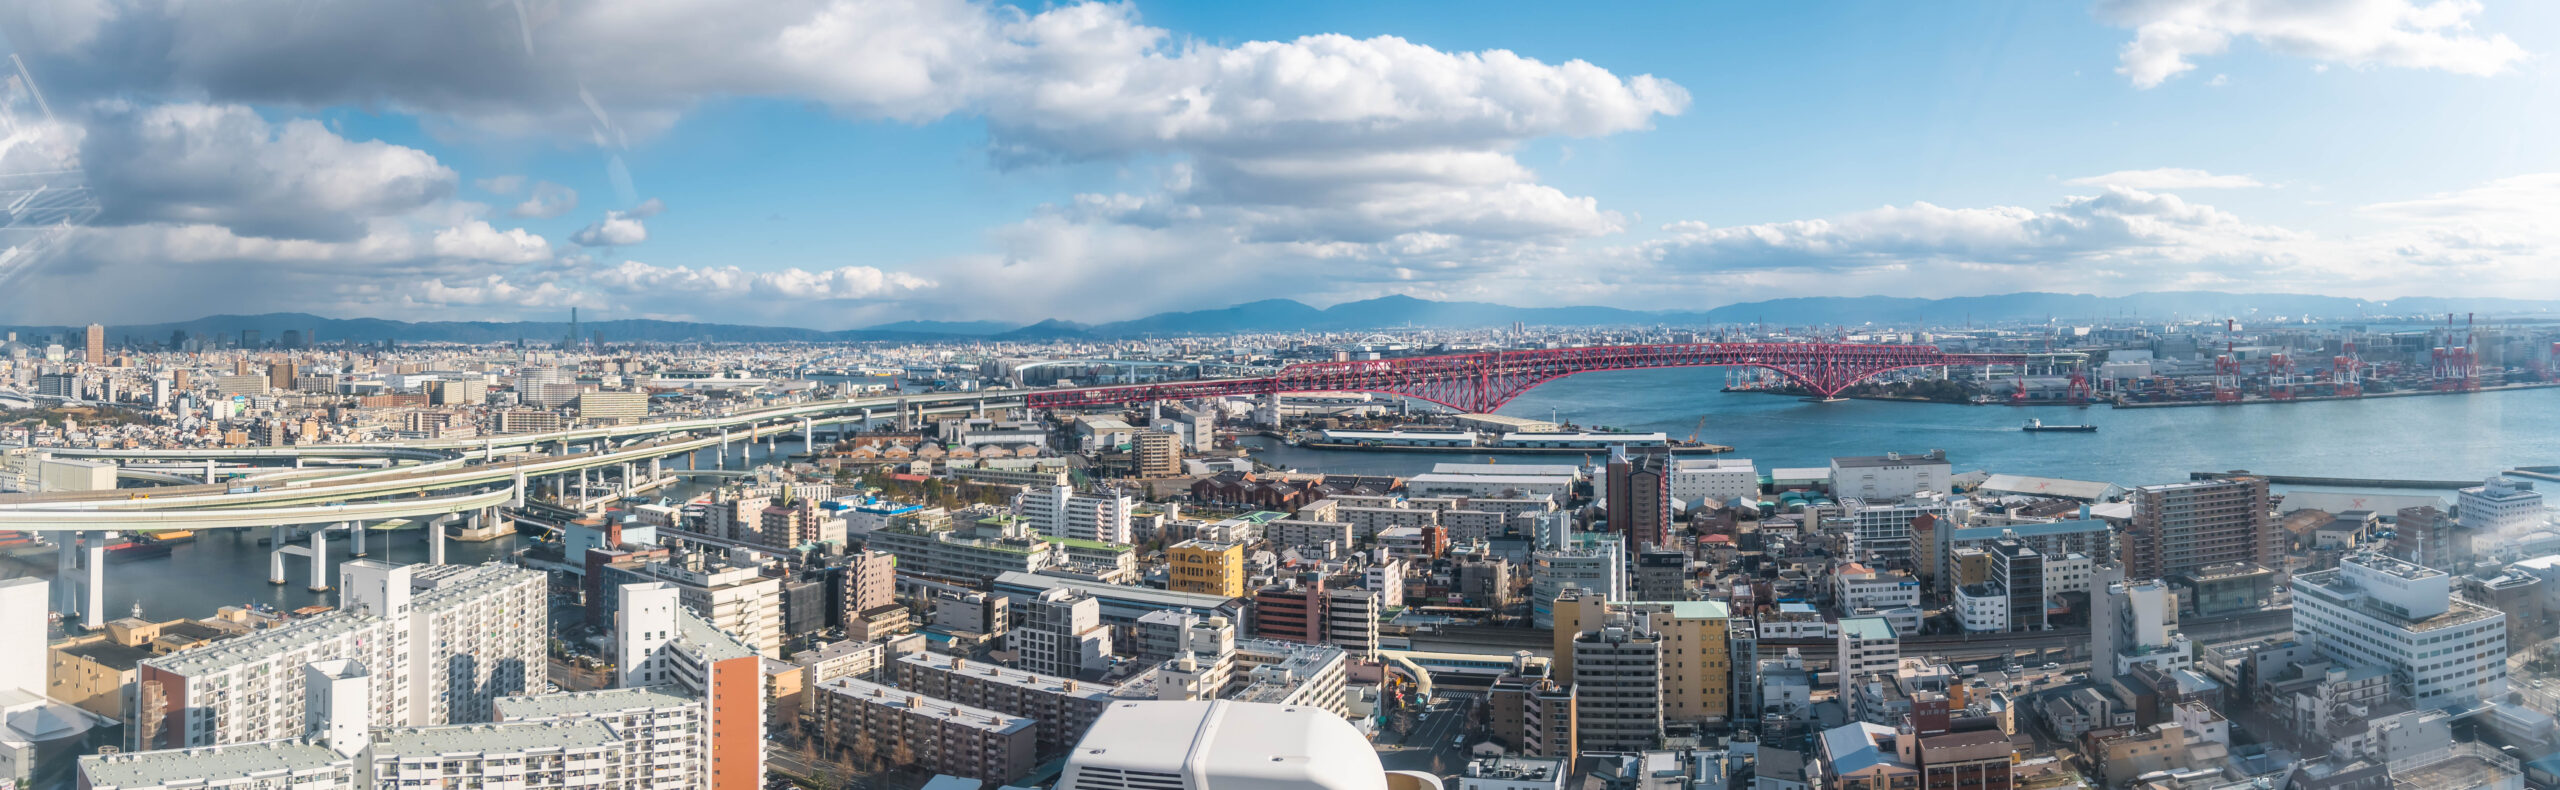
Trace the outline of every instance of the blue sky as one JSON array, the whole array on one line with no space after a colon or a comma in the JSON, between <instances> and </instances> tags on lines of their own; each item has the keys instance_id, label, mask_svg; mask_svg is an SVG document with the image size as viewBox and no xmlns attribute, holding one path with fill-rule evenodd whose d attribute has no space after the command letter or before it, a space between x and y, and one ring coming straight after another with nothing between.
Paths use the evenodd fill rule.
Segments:
<instances>
[{"instance_id":1,"label":"blue sky","mask_svg":"<svg viewBox=\"0 0 2560 790\"><path fill-rule=\"evenodd\" d=\"M841 327L904 319L1107 320L1279 296L1322 304L1394 293L1511 303L1694 307L1785 296L2183 289L2559 297L2560 93L2549 55L2560 43L2560 6L2480 0L2105 0L2101 2L1636 4L1312 3L977 4L955 0L787 0L744 8L701 0L436 4L37 0L0 9L0 27L53 107L49 120L20 100L0 173L70 167L86 177L99 216L14 262L0 306L12 321L132 320L275 310L404 318L516 318L562 312Z\"/></svg>"}]
</instances>

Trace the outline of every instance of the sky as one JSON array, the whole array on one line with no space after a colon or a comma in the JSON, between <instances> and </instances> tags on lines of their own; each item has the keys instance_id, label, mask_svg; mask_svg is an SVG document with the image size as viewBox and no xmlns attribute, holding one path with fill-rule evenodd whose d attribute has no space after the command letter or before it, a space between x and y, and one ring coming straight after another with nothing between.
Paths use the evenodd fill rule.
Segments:
<instances>
[{"instance_id":1,"label":"sky","mask_svg":"<svg viewBox=\"0 0 2560 790\"><path fill-rule=\"evenodd\" d=\"M2190 290L2560 298L2560 4L2490 0L2132 0L1911 3L993 3L958 0L567 0L18 0L1 4L0 106L0 323L142 322L273 311L422 320L658 318L849 329L898 320L1103 321L1279 297L1323 305L1393 294L1514 304L1692 308L1782 297Z\"/></svg>"}]
</instances>

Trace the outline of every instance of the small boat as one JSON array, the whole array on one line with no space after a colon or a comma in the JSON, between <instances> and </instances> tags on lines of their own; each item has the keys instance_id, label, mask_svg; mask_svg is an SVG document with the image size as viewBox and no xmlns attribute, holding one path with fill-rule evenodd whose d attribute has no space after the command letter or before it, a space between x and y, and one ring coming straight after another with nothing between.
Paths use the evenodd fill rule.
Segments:
<instances>
[{"instance_id":1,"label":"small boat","mask_svg":"<svg viewBox=\"0 0 2560 790\"><path fill-rule=\"evenodd\" d=\"M2027 432L2095 432L2099 429L2094 425L2046 425L2039 419L2029 419L2021 429Z\"/></svg>"},{"instance_id":2,"label":"small boat","mask_svg":"<svg viewBox=\"0 0 2560 790\"><path fill-rule=\"evenodd\" d=\"M137 540L108 546L105 550L105 558L111 562L123 562L167 556L172 553L172 548L168 545L154 541Z\"/></svg>"}]
</instances>

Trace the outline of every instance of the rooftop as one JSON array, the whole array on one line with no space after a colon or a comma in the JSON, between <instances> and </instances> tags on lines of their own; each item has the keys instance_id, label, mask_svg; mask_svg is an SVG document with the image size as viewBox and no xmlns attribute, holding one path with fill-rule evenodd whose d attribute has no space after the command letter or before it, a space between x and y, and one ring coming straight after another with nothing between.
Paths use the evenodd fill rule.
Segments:
<instances>
[{"instance_id":1,"label":"rooftop","mask_svg":"<svg viewBox=\"0 0 2560 790\"><path fill-rule=\"evenodd\" d=\"M374 741L377 754L412 759L459 753L515 753L588 748L593 749L613 749L621 747L623 742L610 727L599 721L578 721L486 723L436 727L404 728L380 731Z\"/></svg>"},{"instance_id":2,"label":"rooftop","mask_svg":"<svg viewBox=\"0 0 2560 790\"><path fill-rule=\"evenodd\" d=\"M698 705L700 700L683 693L675 686L653 686L649 687L567 692L505 697L497 699L496 706L508 720L557 717L570 715L606 713Z\"/></svg>"},{"instance_id":3,"label":"rooftop","mask_svg":"<svg viewBox=\"0 0 2560 790\"><path fill-rule=\"evenodd\" d=\"M1994 540L2002 537L2004 533L2013 533L2020 538L2083 533L2106 533L2110 528L2107 522L2095 519L2075 519L2054 522L1956 528L1949 532L1949 539L1955 541L1982 540Z\"/></svg>"},{"instance_id":4,"label":"rooftop","mask_svg":"<svg viewBox=\"0 0 2560 790\"><path fill-rule=\"evenodd\" d=\"M1864 640L1887 640L1897 638L1889 621L1879 617L1852 617L1839 620L1840 633L1843 637Z\"/></svg>"},{"instance_id":5,"label":"rooftop","mask_svg":"<svg viewBox=\"0 0 2560 790\"><path fill-rule=\"evenodd\" d=\"M1894 453L1878 456L1864 456L1836 457L1832 459L1832 466L1842 468L1898 466L1926 463L1939 464L1947 464L1948 460L1943 450L1933 450L1922 454Z\"/></svg>"},{"instance_id":6,"label":"rooftop","mask_svg":"<svg viewBox=\"0 0 2560 790\"><path fill-rule=\"evenodd\" d=\"M337 764L343 771L350 761L327 748L305 741L268 741L189 749L121 753L80 757L79 761L90 786L98 788L159 785L179 780L213 781L263 775L277 775L325 769Z\"/></svg>"},{"instance_id":7,"label":"rooftop","mask_svg":"<svg viewBox=\"0 0 2560 790\"><path fill-rule=\"evenodd\" d=\"M897 708L912 715L928 717L1002 735L1035 727L1034 719L1008 715L995 711L933 698L883 685L846 677L828 681L819 685L819 689L842 696L869 701L880 706Z\"/></svg>"}]
</instances>

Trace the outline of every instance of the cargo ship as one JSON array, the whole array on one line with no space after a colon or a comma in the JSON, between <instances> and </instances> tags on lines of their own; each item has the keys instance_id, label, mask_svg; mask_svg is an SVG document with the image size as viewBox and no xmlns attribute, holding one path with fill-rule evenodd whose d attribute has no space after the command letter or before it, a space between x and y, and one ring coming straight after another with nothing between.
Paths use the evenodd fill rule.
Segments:
<instances>
[{"instance_id":1,"label":"cargo ship","mask_svg":"<svg viewBox=\"0 0 2560 790\"><path fill-rule=\"evenodd\" d=\"M174 550L168 545L145 537L138 537L131 541L107 545L105 549L106 559L111 562L124 562L168 556Z\"/></svg>"},{"instance_id":2,"label":"cargo ship","mask_svg":"<svg viewBox=\"0 0 2560 790\"><path fill-rule=\"evenodd\" d=\"M2094 425L2046 425L2039 419L2029 419L2021 429L2027 432L2095 432L2099 429Z\"/></svg>"}]
</instances>

